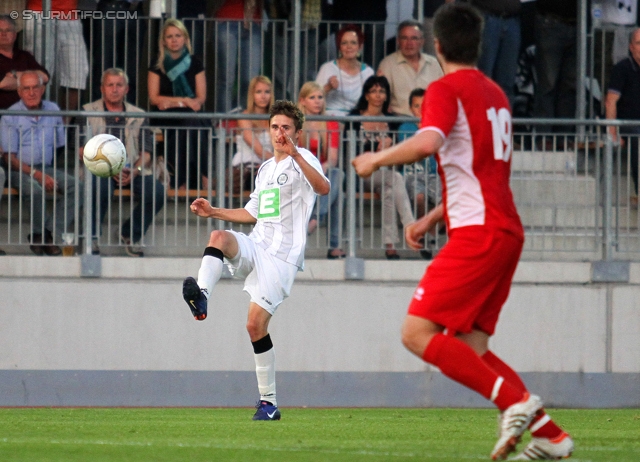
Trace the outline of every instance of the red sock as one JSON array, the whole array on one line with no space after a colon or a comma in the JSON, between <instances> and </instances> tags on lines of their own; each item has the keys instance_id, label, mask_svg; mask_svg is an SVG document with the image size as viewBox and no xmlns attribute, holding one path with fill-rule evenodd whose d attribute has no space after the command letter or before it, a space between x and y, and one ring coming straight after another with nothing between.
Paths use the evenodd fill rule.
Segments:
<instances>
[{"instance_id":1,"label":"red sock","mask_svg":"<svg viewBox=\"0 0 640 462\"><path fill-rule=\"evenodd\" d=\"M555 424L548 414L542 409L540 409L535 416L529 426L532 436L540 438L545 438L552 439L560 436L563 432L563 430Z\"/></svg>"},{"instance_id":2,"label":"red sock","mask_svg":"<svg viewBox=\"0 0 640 462\"><path fill-rule=\"evenodd\" d=\"M482 357L483 361L504 378L508 382L513 386L519 388L523 393L527 391L526 386L522 381L518 374L509 366L491 351L487 351ZM529 427L533 436L552 439L560 435L562 431L550 418L542 408L533 419Z\"/></svg>"},{"instance_id":3,"label":"red sock","mask_svg":"<svg viewBox=\"0 0 640 462\"><path fill-rule=\"evenodd\" d=\"M513 386L520 390L524 393L528 391L525 385L518 374L507 364L492 352L489 349L481 358L486 364Z\"/></svg>"},{"instance_id":4,"label":"red sock","mask_svg":"<svg viewBox=\"0 0 640 462\"><path fill-rule=\"evenodd\" d=\"M511 385L486 364L468 345L456 338L439 333L432 338L422 356L423 360L438 367L444 375L482 395L487 399L492 400L501 411L524 398L522 391Z\"/></svg>"}]
</instances>

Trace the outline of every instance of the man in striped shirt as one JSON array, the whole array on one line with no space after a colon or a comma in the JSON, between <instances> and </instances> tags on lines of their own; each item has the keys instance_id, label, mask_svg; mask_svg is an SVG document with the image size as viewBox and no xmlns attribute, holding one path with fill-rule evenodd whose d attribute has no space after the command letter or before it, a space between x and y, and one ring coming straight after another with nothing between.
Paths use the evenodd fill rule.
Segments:
<instances>
[{"instance_id":1,"label":"man in striped shirt","mask_svg":"<svg viewBox=\"0 0 640 462\"><path fill-rule=\"evenodd\" d=\"M258 170L254 189L246 206L238 209L213 208L205 198L198 198L191 205L192 212L199 216L243 224L255 224L249 235L234 231L213 230L205 250L197 279L189 277L184 280L183 296L196 320L204 320L207 315L207 302L214 286L221 276L225 262L234 277L245 279L244 289L250 296L247 329L253 346L260 397L253 420L280 420L276 399L274 348L268 330L269 321L279 305L289 294L297 271L303 270L307 228L317 195L327 195L330 190L329 180L324 176L320 162L311 152L296 145L305 117L293 102L280 100L273 105L270 112L270 133L275 156L264 162Z\"/></svg>"}]
</instances>

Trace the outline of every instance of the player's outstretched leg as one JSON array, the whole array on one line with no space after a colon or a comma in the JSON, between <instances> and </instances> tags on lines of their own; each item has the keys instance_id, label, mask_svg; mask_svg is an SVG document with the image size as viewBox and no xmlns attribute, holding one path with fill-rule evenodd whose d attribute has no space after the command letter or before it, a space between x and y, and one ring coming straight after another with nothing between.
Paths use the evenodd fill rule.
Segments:
<instances>
[{"instance_id":1,"label":"player's outstretched leg","mask_svg":"<svg viewBox=\"0 0 640 462\"><path fill-rule=\"evenodd\" d=\"M503 413L500 436L491 454L493 460L505 460L509 454L514 451L517 444L520 440L521 436L527 428L538 410L542 409L542 403L539 397L535 395L529 395L528 392L522 400L508 407Z\"/></svg>"},{"instance_id":2,"label":"player's outstretched leg","mask_svg":"<svg viewBox=\"0 0 640 462\"><path fill-rule=\"evenodd\" d=\"M197 281L192 277L187 277L183 283L183 297L185 301L189 306L193 315L196 320L204 320L207 316L207 302L213 287L220 278L222 274L223 266L223 253L220 249L210 245L205 249L199 272ZM212 241L214 238L214 233L221 233L215 230L212 234Z\"/></svg>"}]
</instances>

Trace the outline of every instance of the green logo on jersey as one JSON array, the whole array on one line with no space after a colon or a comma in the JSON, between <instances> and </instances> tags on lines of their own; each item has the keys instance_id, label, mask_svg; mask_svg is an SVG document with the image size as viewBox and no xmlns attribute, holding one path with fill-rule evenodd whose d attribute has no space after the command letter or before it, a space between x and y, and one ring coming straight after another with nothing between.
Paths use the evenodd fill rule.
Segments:
<instances>
[{"instance_id":1,"label":"green logo on jersey","mask_svg":"<svg viewBox=\"0 0 640 462\"><path fill-rule=\"evenodd\" d=\"M258 219L272 218L280 216L280 189L277 188L263 190L259 194Z\"/></svg>"}]
</instances>

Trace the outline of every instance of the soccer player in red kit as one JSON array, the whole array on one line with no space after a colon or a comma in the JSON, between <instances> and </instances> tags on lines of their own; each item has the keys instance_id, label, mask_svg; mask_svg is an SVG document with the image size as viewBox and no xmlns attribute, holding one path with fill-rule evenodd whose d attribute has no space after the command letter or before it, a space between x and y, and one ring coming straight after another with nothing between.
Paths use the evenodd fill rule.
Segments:
<instances>
[{"instance_id":1,"label":"soccer player in red kit","mask_svg":"<svg viewBox=\"0 0 640 462\"><path fill-rule=\"evenodd\" d=\"M503 460L513 451L527 428L532 432L532 440L516 460L557 459L571 456L574 441L545 414L539 396L531 395L516 372L488 349L488 342L495 329L500 311L507 298L524 241L524 234L509 185L512 145L511 112L507 98L499 86L476 69L483 21L477 10L465 3L445 3L434 16L435 49L446 76L431 83L426 92L422 108L421 128L413 137L380 152L360 155L352 162L359 176L368 177L380 167L414 162L436 153L443 189L443 202L430 213L406 228L406 240L412 248L422 249L421 239L438 222L444 218L450 239L429 267L414 293L402 331L402 343L414 354L439 368L443 374L477 392L494 403L501 412L501 434L490 456L495 460Z\"/></svg>"}]
</instances>

